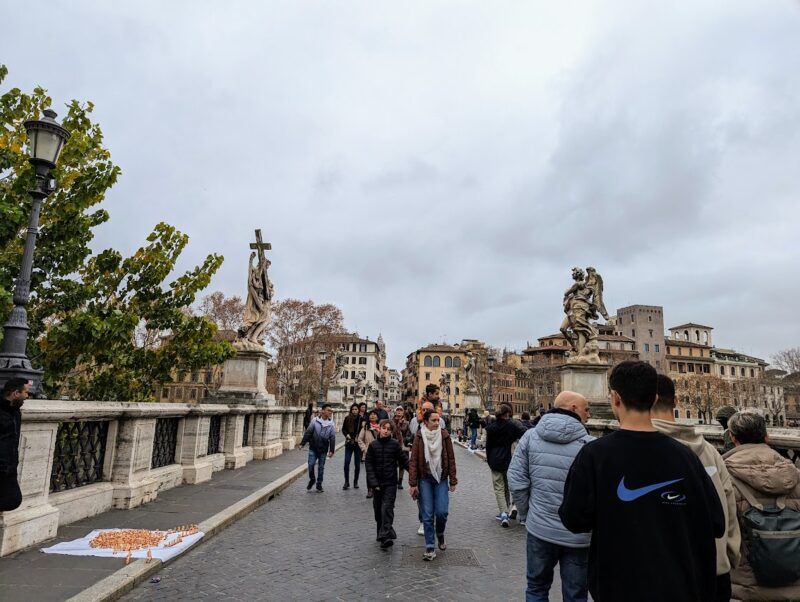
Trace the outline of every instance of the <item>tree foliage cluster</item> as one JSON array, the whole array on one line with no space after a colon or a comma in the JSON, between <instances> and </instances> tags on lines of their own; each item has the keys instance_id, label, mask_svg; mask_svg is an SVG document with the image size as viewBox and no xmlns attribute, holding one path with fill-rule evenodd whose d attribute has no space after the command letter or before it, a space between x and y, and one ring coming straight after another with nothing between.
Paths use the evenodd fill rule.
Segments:
<instances>
[{"instance_id":1,"label":"tree foliage cluster","mask_svg":"<svg viewBox=\"0 0 800 602\"><path fill-rule=\"evenodd\" d=\"M93 104L70 101L61 122L71 133L54 172L56 188L43 204L28 309L30 332L28 353L34 363L45 368L45 393L83 399L136 401L152 399L154 387L170 380L173 371L191 370L222 361L233 353L230 345L212 340L216 325L203 317L185 312L221 265L223 257L211 253L201 265L168 281L189 238L169 225L160 222L147 238L147 243L127 258L112 248L93 255L90 246L95 228L109 220L109 214L100 205L121 171L112 161L99 125L92 121ZM15 87L0 94L0 320L5 321L11 306L11 290L18 274L30 207L29 191L33 175L25 151L25 120L38 118L53 102L42 87L36 87L30 95ZM8 72L0 65L0 85Z\"/></svg>"}]
</instances>

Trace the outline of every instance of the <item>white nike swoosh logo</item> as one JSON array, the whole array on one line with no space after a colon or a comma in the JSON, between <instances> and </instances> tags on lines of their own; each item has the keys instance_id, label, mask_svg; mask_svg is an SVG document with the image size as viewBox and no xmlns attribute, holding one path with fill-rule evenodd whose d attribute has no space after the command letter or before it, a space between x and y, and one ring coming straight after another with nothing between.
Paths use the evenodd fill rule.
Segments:
<instances>
[{"instance_id":1,"label":"white nike swoosh logo","mask_svg":"<svg viewBox=\"0 0 800 602\"><path fill-rule=\"evenodd\" d=\"M710 477L714 475L718 472L718 470L716 466L707 466L706 465L705 470Z\"/></svg>"}]
</instances>

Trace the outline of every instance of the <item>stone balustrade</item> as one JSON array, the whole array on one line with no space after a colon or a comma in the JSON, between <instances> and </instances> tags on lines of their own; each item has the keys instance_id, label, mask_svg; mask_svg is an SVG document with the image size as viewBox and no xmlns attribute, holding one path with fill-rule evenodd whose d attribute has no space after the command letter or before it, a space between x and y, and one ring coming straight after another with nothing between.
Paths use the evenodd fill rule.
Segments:
<instances>
[{"instance_id":1,"label":"stone balustrade","mask_svg":"<svg viewBox=\"0 0 800 602\"><path fill-rule=\"evenodd\" d=\"M23 501L18 509L0 514L0 557L56 536L58 527L114 508L127 509L155 500L160 492L184 483L197 484L211 479L215 471L240 468L251 461L269 459L295 447L301 438L304 408L264 406L264 405L95 402L40 400L28 400L23 407L18 475ZM333 414L337 430L346 414L346 409L336 409Z\"/></svg>"},{"instance_id":2,"label":"stone balustrade","mask_svg":"<svg viewBox=\"0 0 800 602\"><path fill-rule=\"evenodd\" d=\"M790 428L767 428L769 445L785 457L791 460L800 467L800 429ZM695 425L697 432L716 447L720 452L723 448L723 429L718 425ZM587 428L593 436L602 436L618 429L619 425L616 420L590 419L587 424Z\"/></svg>"}]
</instances>

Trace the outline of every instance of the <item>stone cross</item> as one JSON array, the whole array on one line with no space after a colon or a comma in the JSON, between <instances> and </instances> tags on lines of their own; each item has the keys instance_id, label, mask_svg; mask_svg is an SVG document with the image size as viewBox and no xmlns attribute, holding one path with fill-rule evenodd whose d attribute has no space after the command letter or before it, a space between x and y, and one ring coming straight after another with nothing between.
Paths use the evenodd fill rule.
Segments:
<instances>
[{"instance_id":1,"label":"stone cross","mask_svg":"<svg viewBox=\"0 0 800 602\"><path fill-rule=\"evenodd\" d=\"M259 265L264 267L262 273L266 279L266 267L264 251L272 249L271 243L264 243L262 240L262 234L261 229L256 229L255 232L256 243L250 243L249 248L258 252ZM267 282L263 282L265 294L269 295L268 291Z\"/></svg>"}]
</instances>

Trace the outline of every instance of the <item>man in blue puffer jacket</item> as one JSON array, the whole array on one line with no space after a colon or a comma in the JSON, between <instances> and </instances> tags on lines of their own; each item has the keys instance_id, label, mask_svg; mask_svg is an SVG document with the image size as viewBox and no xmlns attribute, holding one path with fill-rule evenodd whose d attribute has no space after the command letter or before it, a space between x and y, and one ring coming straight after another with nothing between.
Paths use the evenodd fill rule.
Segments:
<instances>
[{"instance_id":1,"label":"man in blue puffer jacket","mask_svg":"<svg viewBox=\"0 0 800 602\"><path fill-rule=\"evenodd\" d=\"M508 482L512 497L527 530L527 579L526 602L547 601L555 565L559 563L564 601L587 601L588 551L591 537L589 533L574 534L565 528L559 517L566 477L575 457L585 444L593 440L584 426L589 417L588 402L581 394L564 390L556 398L553 409L542 416L536 427L527 431L518 444L508 471Z\"/></svg>"}]
</instances>

